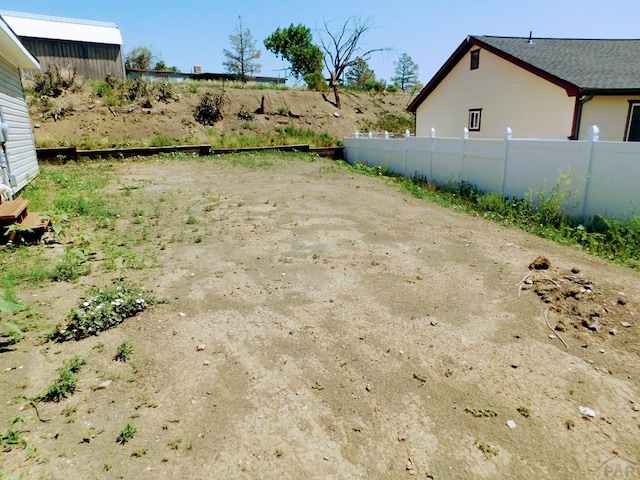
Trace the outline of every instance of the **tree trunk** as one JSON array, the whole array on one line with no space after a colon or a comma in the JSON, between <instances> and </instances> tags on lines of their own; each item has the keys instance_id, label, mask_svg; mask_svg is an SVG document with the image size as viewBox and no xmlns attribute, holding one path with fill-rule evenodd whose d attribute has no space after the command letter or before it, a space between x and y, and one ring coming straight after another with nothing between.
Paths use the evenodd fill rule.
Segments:
<instances>
[{"instance_id":1,"label":"tree trunk","mask_svg":"<svg viewBox=\"0 0 640 480\"><path fill-rule=\"evenodd\" d=\"M336 77L335 72L331 72L331 84L333 91L335 100L335 104L336 108L341 109L340 96L339 98L338 82Z\"/></svg>"}]
</instances>

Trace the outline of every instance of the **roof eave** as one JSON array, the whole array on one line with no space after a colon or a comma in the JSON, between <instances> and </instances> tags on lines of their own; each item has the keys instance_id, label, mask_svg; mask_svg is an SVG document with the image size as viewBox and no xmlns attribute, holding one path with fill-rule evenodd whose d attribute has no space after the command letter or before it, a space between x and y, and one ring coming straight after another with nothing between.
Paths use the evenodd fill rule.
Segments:
<instances>
[{"instance_id":1,"label":"roof eave","mask_svg":"<svg viewBox=\"0 0 640 480\"><path fill-rule=\"evenodd\" d=\"M594 88L586 87L580 89L580 95L600 95L605 96L628 95L640 95L640 88Z\"/></svg>"},{"instance_id":2,"label":"roof eave","mask_svg":"<svg viewBox=\"0 0 640 480\"><path fill-rule=\"evenodd\" d=\"M27 51L13 31L4 20L0 16L0 46L2 46L2 55L8 62L17 67L23 69L35 69L39 70L40 66L37 60Z\"/></svg>"},{"instance_id":3,"label":"roof eave","mask_svg":"<svg viewBox=\"0 0 640 480\"><path fill-rule=\"evenodd\" d=\"M417 109L431 92L439 85L471 47L470 40L471 37L466 37L464 41L459 46L427 84L407 107L408 111L415 113Z\"/></svg>"}]
</instances>

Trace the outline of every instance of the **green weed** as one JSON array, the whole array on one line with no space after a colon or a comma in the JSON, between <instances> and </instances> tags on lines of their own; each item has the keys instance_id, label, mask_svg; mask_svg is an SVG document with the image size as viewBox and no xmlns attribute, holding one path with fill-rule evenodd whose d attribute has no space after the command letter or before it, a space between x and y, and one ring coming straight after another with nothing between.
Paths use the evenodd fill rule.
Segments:
<instances>
[{"instance_id":1,"label":"green weed","mask_svg":"<svg viewBox=\"0 0 640 480\"><path fill-rule=\"evenodd\" d=\"M476 446L484 455L487 460L499 454L499 449L479 439L476 439Z\"/></svg>"},{"instance_id":2,"label":"green weed","mask_svg":"<svg viewBox=\"0 0 640 480\"><path fill-rule=\"evenodd\" d=\"M11 424L10 428L0 433L0 447L3 452L8 452L16 448L26 448L27 444L26 440L22 436L22 431L15 426L21 423L24 424L24 419L20 417L16 417L10 422Z\"/></svg>"},{"instance_id":3,"label":"green weed","mask_svg":"<svg viewBox=\"0 0 640 480\"><path fill-rule=\"evenodd\" d=\"M116 437L116 442L122 445L124 445L128 442L133 439L137 431L136 427L130 424L126 424L122 429L117 438Z\"/></svg>"},{"instance_id":4,"label":"green weed","mask_svg":"<svg viewBox=\"0 0 640 480\"><path fill-rule=\"evenodd\" d=\"M86 363L86 358L79 356L74 356L71 359L64 361L62 367L58 369L58 378L48 387L46 392L37 399L47 402L59 402L61 399L66 398L75 392L79 378L78 373L83 365Z\"/></svg>"},{"instance_id":5,"label":"green weed","mask_svg":"<svg viewBox=\"0 0 640 480\"><path fill-rule=\"evenodd\" d=\"M133 352L133 344L129 341L123 341L117 348L116 353L114 356L114 360L124 362L128 360L130 356Z\"/></svg>"}]
</instances>

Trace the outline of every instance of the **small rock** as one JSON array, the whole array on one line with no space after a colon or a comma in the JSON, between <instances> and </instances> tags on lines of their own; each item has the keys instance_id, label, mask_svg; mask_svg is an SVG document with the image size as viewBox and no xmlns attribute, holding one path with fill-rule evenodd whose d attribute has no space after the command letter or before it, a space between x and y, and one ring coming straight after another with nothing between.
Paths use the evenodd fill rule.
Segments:
<instances>
[{"instance_id":1,"label":"small rock","mask_svg":"<svg viewBox=\"0 0 640 480\"><path fill-rule=\"evenodd\" d=\"M614 336L618 333L617 332L615 329L611 329L609 332L609 335Z\"/></svg>"},{"instance_id":2,"label":"small rock","mask_svg":"<svg viewBox=\"0 0 640 480\"><path fill-rule=\"evenodd\" d=\"M108 387L112 384L112 380L107 380L98 385L98 389L103 389Z\"/></svg>"},{"instance_id":3,"label":"small rock","mask_svg":"<svg viewBox=\"0 0 640 480\"><path fill-rule=\"evenodd\" d=\"M205 350L206 346L203 344L199 344L196 348L197 351L201 351Z\"/></svg>"},{"instance_id":4,"label":"small rock","mask_svg":"<svg viewBox=\"0 0 640 480\"><path fill-rule=\"evenodd\" d=\"M556 323L555 329L556 331L565 332L566 330L566 326L562 323L558 323L557 325Z\"/></svg>"},{"instance_id":5,"label":"small rock","mask_svg":"<svg viewBox=\"0 0 640 480\"><path fill-rule=\"evenodd\" d=\"M594 410L588 407L583 406L579 406L579 410L582 415L594 418L597 416L597 412Z\"/></svg>"},{"instance_id":6,"label":"small rock","mask_svg":"<svg viewBox=\"0 0 640 480\"><path fill-rule=\"evenodd\" d=\"M430 322L431 327L432 326L434 326L438 325L438 321L434 319L433 318Z\"/></svg>"},{"instance_id":7,"label":"small rock","mask_svg":"<svg viewBox=\"0 0 640 480\"><path fill-rule=\"evenodd\" d=\"M617 303L620 305L626 305L627 301L625 298L620 297L619 299L618 297Z\"/></svg>"},{"instance_id":8,"label":"small rock","mask_svg":"<svg viewBox=\"0 0 640 480\"><path fill-rule=\"evenodd\" d=\"M592 331L596 331L596 332L600 330L601 326L597 319L591 321L587 321L586 319L582 321L582 326L586 327L588 330Z\"/></svg>"},{"instance_id":9,"label":"small rock","mask_svg":"<svg viewBox=\"0 0 640 480\"><path fill-rule=\"evenodd\" d=\"M516 424L515 421L511 420L508 420L506 423L507 426L512 429L516 428Z\"/></svg>"},{"instance_id":10,"label":"small rock","mask_svg":"<svg viewBox=\"0 0 640 480\"><path fill-rule=\"evenodd\" d=\"M179 316L184 317L186 316L186 314L182 312L179 312Z\"/></svg>"},{"instance_id":11,"label":"small rock","mask_svg":"<svg viewBox=\"0 0 640 480\"><path fill-rule=\"evenodd\" d=\"M556 335L552 334L550 334L548 335L549 339L553 339L557 338Z\"/></svg>"},{"instance_id":12,"label":"small rock","mask_svg":"<svg viewBox=\"0 0 640 480\"><path fill-rule=\"evenodd\" d=\"M338 118L340 117L340 113L339 112L335 112L333 113L334 117Z\"/></svg>"},{"instance_id":13,"label":"small rock","mask_svg":"<svg viewBox=\"0 0 640 480\"><path fill-rule=\"evenodd\" d=\"M640 411L640 406L636 405L633 405L632 408L633 411L638 412Z\"/></svg>"},{"instance_id":14,"label":"small rock","mask_svg":"<svg viewBox=\"0 0 640 480\"><path fill-rule=\"evenodd\" d=\"M406 435L402 434L401 434L399 435L398 436L398 441L403 442L404 440L405 442L407 438Z\"/></svg>"},{"instance_id":15,"label":"small rock","mask_svg":"<svg viewBox=\"0 0 640 480\"><path fill-rule=\"evenodd\" d=\"M205 360L203 363L204 366L206 366L210 365L210 361L209 360Z\"/></svg>"},{"instance_id":16,"label":"small rock","mask_svg":"<svg viewBox=\"0 0 640 480\"><path fill-rule=\"evenodd\" d=\"M580 269L577 267L573 267L571 270L572 273L576 274L580 273Z\"/></svg>"},{"instance_id":17,"label":"small rock","mask_svg":"<svg viewBox=\"0 0 640 480\"><path fill-rule=\"evenodd\" d=\"M533 285L534 281L533 283L533 280L529 279L526 279L524 283L527 285Z\"/></svg>"},{"instance_id":18,"label":"small rock","mask_svg":"<svg viewBox=\"0 0 640 480\"><path fill-rule=\"evenodd\" d=\"M605 350L604 349L600 349L599 352L603 354L605 353Z\"/></svg>"},{"instance_id":19,"label":"small rock","mask_svg":"<svg viewBox=\"0 0 640 480\"><path fill-rule=\"evenodd\" d=\"M631 327L631 324L628 322L627 322L624 321L620 323L622 327L627 328Z\"/></svg>"}]
</instances>

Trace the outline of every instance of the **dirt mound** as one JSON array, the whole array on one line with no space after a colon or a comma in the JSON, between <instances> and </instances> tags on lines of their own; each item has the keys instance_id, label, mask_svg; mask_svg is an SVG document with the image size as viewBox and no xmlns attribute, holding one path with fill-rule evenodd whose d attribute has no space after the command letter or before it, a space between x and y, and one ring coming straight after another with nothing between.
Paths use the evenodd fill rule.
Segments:
<instances>
[{"instance_id":1,"label":"dirt mound","mask_svg":"<svg viewBox=\"0 0 640 480\"><path fill-rule=\"evenodd\" d=\"M555 331L558 336L563 332L571 332L584 342L589 344L598 343L599 338L617 336L631 351L640 352L636 341L628 341L627 335L635 324L634 313L640 305L635 299L628 298L625 292L602 285L598 285L593 279L585 278L577 266L569 270L551 269L551 262L543 257L537 257L529 267L531 271L518 285L520 290L532 290L548 307L544 314L547 325Z\"/></svg>"},{"instance_id":2,"label":"dirt mound","mask_svg":"<svg viewBox=\"0 0 640 480\"><path fill-rule=\"evenodd\" d=\"M96 95L88 85L76 93L66 92L60 97L41 100L29 96L30 113L37 146L46 147L74 145L89 148L123 147L154 144L160 142L202 144L211 144L217 137L235 135L250 137L279 128L293 127L312 131L321 134L325 133L337 139L352 135L354 131L376 131L391 130L390 126L381 125L378 120L387 113L400 116L411 124L411 116L404 110L411 98L401 93L373 94L342 92L342 107L339 111L322 93L296 89L280 90L249 88L224 88L225 101L222 120L210 128L195 121L193 113L203 94L209 91L222 92L221 88L196 84L174 85L175 94L168 101L136 102L115 107Z\"/></svg>"}]
</instances>

